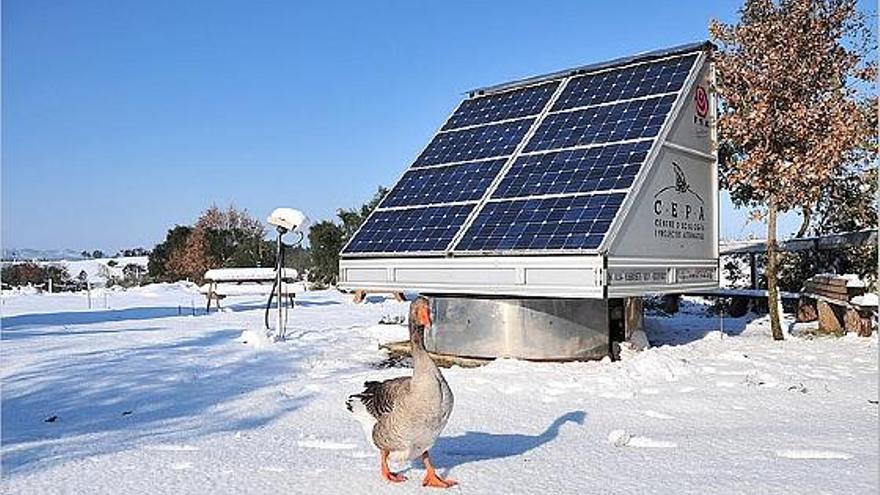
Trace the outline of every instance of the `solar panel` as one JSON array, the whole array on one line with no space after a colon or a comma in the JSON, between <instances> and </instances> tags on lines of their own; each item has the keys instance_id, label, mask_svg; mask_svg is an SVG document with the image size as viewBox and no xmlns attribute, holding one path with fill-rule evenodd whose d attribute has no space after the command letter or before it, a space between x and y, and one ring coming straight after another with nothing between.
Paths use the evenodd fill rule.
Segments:
<instances>
[{"instance_id":1,"label":"solar panel","mask_svg":"<svg viewBox=\"0 0 880 495\"><path fill-rule=\"evenodd\" d=\"M411 206L468 201L475 201L481 199L507 160L507 158L437 167L409 169L382 202L381 207Z\"/></svg>"},{"instance_id":2,"label":"solar panel","mask_svg":"<svg viewBox=\"0 0 880 495\"><path fill-rule=\"evenodd\" d=\"M547 194L580 193L604 190L616 190L629 188L640 169L651 147L653 140L642 141L528 155L523 155L516 160L493 193L492 198L508 198Z\"/></svg>"},{"instance_id":3,"label":"solar panel","mask_svg":"<svg viewBox=\"0 0 880 495\"><path fill-rule=\"evenodd\" d=\"M412 167L417 167L482 159L510 155L521 141L534 121L534 117L517 120L498 124L494 124L454 131L440 132L435 137L414 163Z\"/></svg>"},{"instance_id":4,"label":"solar panel","mask_svg":"<svg viewBox=\"0 0 880 495\"><path fill-rule=\"evenodd\" d=\"M464 100L343 251L347 254L469 253L514 251L595 250L601 245L631 186L635 181L700 55L693 51L656 60L627 59L622 67L599 67L586 74L561 73L523 87L503 88Z\"/></svg>"},{"instance_id":5,"label":"solar panel","mask_svg":"<svg viewBox=\"0 0 880 495\"><path fill-rule=\"evenodd\" d=\"M538 114L542 111L559 85L559 80L533 86L464 100L459 107L449 119L441 130L446 130Z\"/></svg>"},{"instance_id":6,"label":"solar panel","mask_svg":"<svg viewBox=\"0 0 880 495\"><path fill-rule=\"evenodd\" d=\"M599 246L626 194L622 193L590 195L497 201L487 203L483 208L457 245L455 250L468 251L542 250L555 249L594 249Z\"/></svg>"},{"instance_id":7,"label":"solar panel","mask_svg":"<svg viewBox=\"0 0 880 495\"><path fill-rule=\"evenodd\" d=\"M468 215L474 207L474 204L464 205L441 206L396 210L378 210L373 213L357 234L345 248L343 253L383 253L444 251L455 235L459 231Z\"/></svg>"},{"instance_id":8,"label":"solar panel","mask_svg":"<svg viewBox=\"0 0 880 495\"><path fill-rule=\"evenodd\" d=\"M552 111L557 111L627 99L642 97L661 93L676 92L682 87L697 56L694 54L685 56L632 66L616 70L611 70L577 77L568 82L565 89L553 106Z\"/></svg>"},{"instance_id":9,"label":"solar panel","mask_svg":"<svg viewBox=\"0 0 880 495\"><path fill-rule=\"evenodd\" d=\"M599 106L547 115L525 147L524 152L546 150L656 136L659 132L676 99L676 95L666 95Z\"/></svg>"}]
</instances>

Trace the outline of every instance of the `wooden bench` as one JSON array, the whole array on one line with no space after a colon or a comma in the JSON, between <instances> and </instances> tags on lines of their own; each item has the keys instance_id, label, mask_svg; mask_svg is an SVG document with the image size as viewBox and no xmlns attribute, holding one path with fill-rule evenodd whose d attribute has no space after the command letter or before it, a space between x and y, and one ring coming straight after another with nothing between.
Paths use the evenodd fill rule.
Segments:
<instances>
[{"instance_id":1,"label":"wooden bench","mask_svg":"<svg viewBox=\"0 0 880 495\"><path fill-rule=\"evenodd\" d=\"M210 311L212 301L216 301L216 307L220 309L220 300L228 296L249 295L268 295L271 290L277 274L273 268L224 268L208 270L204 276L206 283L200 287L200 291L207 298L206 312ZM295 269L285 268L282 272L282 294L286 296L291 305L296 294L305 291L305 283L296 281L298 274Z\"/></svg>"},{"instance_id":2,"label":"wooden bench","mask_svg":"<svg viewBox=\"0 0 880 495\"><path fill-rule=\"evenodd\" d=\"M869 336L873 333L875 316L877 311L877 296L868 293L865 284L856 277L851 275L820 274L812 277L806 281L798 305L796 316L798 322L818 321L820 331L824 333L842 334L852 331L860 336Z\"/></svg>"}]
</instances>

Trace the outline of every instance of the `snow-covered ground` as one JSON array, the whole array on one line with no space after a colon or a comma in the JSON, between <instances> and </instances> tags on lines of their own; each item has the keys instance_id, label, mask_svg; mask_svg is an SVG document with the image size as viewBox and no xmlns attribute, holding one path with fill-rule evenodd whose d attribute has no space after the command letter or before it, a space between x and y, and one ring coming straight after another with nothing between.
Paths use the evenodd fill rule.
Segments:
<instances>
[{"instance_id":1,"label":"snow-covered ground","mask_svg":"<svg viewBox=\"0 0 880 495\"><path fill-rule=\"evenodd\" d=\"M344 408L344 400L368 379L382 379L409 373L407 368L389 367L377 343L405 337L405 327L376 324L384 316L405 315L406 305L374 297L360 306L333 290L304 294L291 317L291 341L262 347L240 341L243 331L261 328L263 299L243 297L226 301L226 311L204 315L202 297L185 285L155 285L99 295L100 309L87 311L85 294L4 294L2 301L2 493L171 493L421 493L422 466L407 468L408 482L391 487L379 478L377 455L366 444L359 426ZM877 493L878 482L878 339L789 337L785 342L771 342L766 319L717 319L692 302L677 317L648 317L648 337L659 346L640 353L625 353L622 362L534 363L500 360L478 369L455 368L444 371L457 399L453 416L432 454L442 472L462 483L450 491L458 493L595 493L756 494Z\"/></svg>"}]
</instances>

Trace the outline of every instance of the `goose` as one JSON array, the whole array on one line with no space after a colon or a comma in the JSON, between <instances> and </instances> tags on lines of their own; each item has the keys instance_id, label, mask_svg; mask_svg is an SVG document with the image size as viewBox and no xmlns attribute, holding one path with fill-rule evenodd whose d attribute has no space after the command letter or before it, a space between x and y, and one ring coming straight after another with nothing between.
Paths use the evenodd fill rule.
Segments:
<instances>
[{"instance_id":1,"label":"goose","mask_svg":"<svg viewBox=\"0 0 880 495\"><path fill-rule=\"evenodd\" d=\"M369 443L379 449L381 477L390 482L401 482L407 479L402 474L391 472L388 465L389 458L394 462L402 462L421 457L427 471L422 484L429 487L448 488L457 484L454 480L441 478L436 472L428 452L445 426L453 407L453 395L443 376L424 348L424 331L432 325L429 301L421 296L411 303L409 314L409 327L413 374L382 381L366 381L362 392L350 396L346 402L347 408L361 424Z\"/></svg>"}]
</instances>

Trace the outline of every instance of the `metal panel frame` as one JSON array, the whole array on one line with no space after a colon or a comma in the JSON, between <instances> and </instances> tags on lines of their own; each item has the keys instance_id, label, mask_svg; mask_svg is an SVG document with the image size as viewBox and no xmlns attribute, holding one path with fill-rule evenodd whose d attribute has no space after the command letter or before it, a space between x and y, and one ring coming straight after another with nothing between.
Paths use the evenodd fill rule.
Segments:
<instances>
[{"instance_id":1,"label":"metal panel frame","mask_svg":"<svg viewBox=\"0 0 880 495\"><path fill-rule=\"evenodd\" d=\"M340 273L341 287L381 291L412 290L424 293L522 296L537 297L600 298L604 296L604 272L602 256L573 256L536 257L532 256L417 258L364 258L343 260ZM349 278L356 273L376 273L383 269L384 277L380 280L348 282ZM402 272L407 270L422 272L422 282L414 283L400 281ZM528 278L539 274L556 279L554 283L528 284ZM488 281L507 277L507 282L488 283Z\"/></svg>"}]
</instances>

